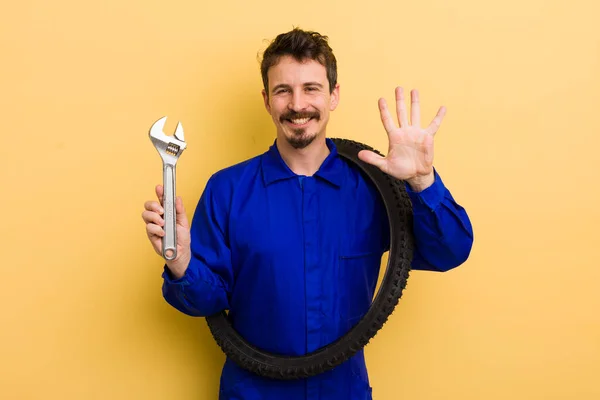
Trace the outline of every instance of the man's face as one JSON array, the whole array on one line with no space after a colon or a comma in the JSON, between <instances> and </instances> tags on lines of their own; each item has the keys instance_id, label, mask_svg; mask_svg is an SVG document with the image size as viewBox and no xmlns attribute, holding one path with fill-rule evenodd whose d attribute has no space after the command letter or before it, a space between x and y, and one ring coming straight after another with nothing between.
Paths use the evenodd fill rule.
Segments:
<instances>
[{"instance_id":1,"label":"man's face","mask_svg":"<svg viewBox=\"0 0 600 400\"><path fill-rule=\"evenodd\" d=\"M272 66L268 71L269 93L262 92L266 108L276 125L278 139L284 139L296 149L306 148L317 137L324 136L329 118L329 113L337 107L339 96L339 85L330 93L325 67L315 60L307 60L300 62L289 56L282 56L276 65Z\"/></svg>"}]
</instances>

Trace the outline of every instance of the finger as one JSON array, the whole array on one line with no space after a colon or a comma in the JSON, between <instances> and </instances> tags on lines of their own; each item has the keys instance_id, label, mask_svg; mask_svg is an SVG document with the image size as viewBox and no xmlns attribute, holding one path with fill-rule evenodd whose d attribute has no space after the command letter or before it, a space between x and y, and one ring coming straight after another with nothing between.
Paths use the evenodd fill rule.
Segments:
<instances>
[{"instance_id":1,"label":"finger","mask_svg":"<svg viewBox=\"0 0 600 400\"><path fill-rule=\"evenodd\" d=\"M155 189L157 197L160 203L160 205L164 206L163 202L164 200L163 198L164 194L164 190L163 185L157 185Z\"/></svg>"},{"instance_id":2,"label":"finger","mask_svg":"<svg viewBox=\"0 0 600 400\"><path fill-rule=\"evenodd\" d=\"M160 226L164 226L164 219L156 212L147 210L142 213L142 217L144 221L148 224L153 223Z\"/></svg>"},{"instance_id":3,"label":"finger","mask_svg":"<svg viewBox=\"0 0 600 400\"><path fill-rule=\"evenodd\" d=\"M179 196L177 196L175 205L176 209L176 224L189 229L189 225L185 209L182 198Z\"/></svg>"},{"instance_id":4,"label":"finger","mask_svg":"<svg viewBox=\"0 0 600 400\"><path fill-rule=\"evenodd\" d=\"M436 116L430 124L425 131L431 135L435 135L439 128L444 117L446 113L446 108L442 106L438 111L437 115Z\"/></svg>"},{"instance_id":5,"label":"finger","mask_svg":"<svg viewBox=\"0 0 600 400\"><path fill-rule=\"evenodd\" d=\"M152 246L156 253L162 256L162 239L160 236L148 234L149 239Z\"/></svg>"},{"instance_id":6,"label":"finger","mask_svg":"<svg viewBox=\"0 0 600 400\"><path fill-rule=\"evenodd\" d=\"M155 224L147 224L146 226L146 230L149 238L153 240L153 237L162 237L166 234L163 228Z\"/></svg>"},{"instance_id":7,"label":"finger","mask_svg":"<svg viewBox=\"0 0 600 400\"><path fill-rule=\"evenodd\" d=\"M164 210L158 202L154 201L148 201L144 203L144 206L145 210L146 210L158 213L159 215L163 215L164 211Z\"/></svg>"},{"instance_id":8,"label":"finger","mask_svg":"<svg viewBox=\"0 0 600 400\"><path fill-rule=\"evenodd\" d=\"M415 89L411 91L411 125L420 128L421 123L420 122L420 110L419 95L418 91Z\"/></svg>"},{"instance_id":9,"label":"finger","mask_svg":"<svg viewBox=\"0 0 600 400\"><path fill-rule=\"evenodd\" d=\"M396 106L397 114L400 126L401 127L405 127L409 125L407 114L406 105L405 106L403 87L397 87L395 92L396 98Z\"/></svg>"},{"instance_id":10,"label":"finger","mask_svg":"<svg viewBox=\"0 0 600 400\"><path fill-rule=\"evenodd\" d=\"M361 150L358 154L359 159L367 163L375 166L379 168L383 171L387 167L387 162L386 158L378 154L368 150Z\"/></svg>"},{"instance_id":11,"label":"finger","mask_svg":"<svg viewBox=\"0 0 600 400\"><path fill-rule=\"evenodd\" d=\"M378 103L380 112L381 119L385 129L388 133L392 132L396 127L395 126L394 121L393 121L385 100L385 99L380 98Z\"/></svg>"},{"instance_id":12,"label":"finger","mask_svg":"<svg viewBox=\"0 0 600 400\"><path fill-rule=\"evenodd\" d=\"M424 139L422 144L424 151L424 155L426 164L429 165L433 164L434 151L433 140L433 135L424 135Z\"/></svg>"}]
</instances>

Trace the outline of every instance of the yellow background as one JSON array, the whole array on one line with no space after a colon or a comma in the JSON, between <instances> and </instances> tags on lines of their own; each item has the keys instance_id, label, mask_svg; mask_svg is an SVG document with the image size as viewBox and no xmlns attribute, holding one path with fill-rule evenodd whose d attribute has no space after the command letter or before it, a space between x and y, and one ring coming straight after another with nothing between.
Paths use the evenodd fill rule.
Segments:
<instances>
[{"instance_id":1,"label":"yellow background","mask_svg":"<svg viewBox=\"0 0 600 400\"><path fill-rule=\"evenodd\" d=\"M157 118L168 114L167 133L181 120L189 146L178 163L177 186L190 216L209 176L219 169L263 152L274 140L274 129L262 103L257 55L276 34L298 26L328 34L339 62L341 104L333 114L328 136L356 139L386 152L386 137L378 116L377 98L392 100L395 85L421 90L423 119L429 121L442 103L449 111L436 138L435 164L456 199L468 210L475 229L475 243L469 262L448 273L413 272L398 309L365 350L375 399L599 399L600 356L599 169L600 116L600 6L594 0L312 1L297 2L101 1L33 1L4 3L0 27L2 144L1 207L3 213L0 309L0 399L215 399L223 356L202 320L185 316L167 305L161 297L162 262L147 242L141 216L143 201L154 198L153 185L162 182L161 162L146 133Z\"/></svg>"}]
</instances>

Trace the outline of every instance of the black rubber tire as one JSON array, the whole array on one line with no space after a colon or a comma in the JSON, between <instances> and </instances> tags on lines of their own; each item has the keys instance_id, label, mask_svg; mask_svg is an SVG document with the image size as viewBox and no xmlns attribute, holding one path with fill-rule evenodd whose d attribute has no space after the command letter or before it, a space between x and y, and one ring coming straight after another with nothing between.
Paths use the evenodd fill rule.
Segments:
<instances>
[{"instance_id":1,"label":"black rubber tire","mask_svg":"<svg viewBox=\"0 0 600 400\"><path fill-rule=\"evenodd\" d=\"M357 155L359 151L365 149L379 152L364 144L350 140L333 138L339 154L346 159L358 165L374 183L383 199L390 224L390 246L387 267L378 292L368 311L356 325L336 341L303 356L286 356L263 351L246 342L233 328L225 312L206 317L207 324L214 338L226 355L241 367L263 377L286 380L310 377L334 368L347 360L366 345L382 327L400 300L408 279L414 246L412 205L408 196L403 182L393 178L374 167L359 160Z\"/></svg>"}]
</instances>

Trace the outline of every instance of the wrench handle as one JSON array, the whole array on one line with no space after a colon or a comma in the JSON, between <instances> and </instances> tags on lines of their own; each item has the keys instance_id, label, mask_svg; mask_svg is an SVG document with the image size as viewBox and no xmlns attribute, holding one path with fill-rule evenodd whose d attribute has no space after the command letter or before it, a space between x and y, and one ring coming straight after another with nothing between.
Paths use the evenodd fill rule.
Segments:
<instances>
[{"instance_id":1,"label":"wrench handle","mask_svg":"<svg viewBox=\"0 0 600 400\"><path fill-rule=\"evenodd\" d=\"M162 255L167 260L172 260L176 258L177 252L176 220L175 197L175 165L164 164L163 169L163 189L164 187L163 200L164 215L165 227L164 225L165 234L162 239Z\"/></svg>"}]
</instances>

